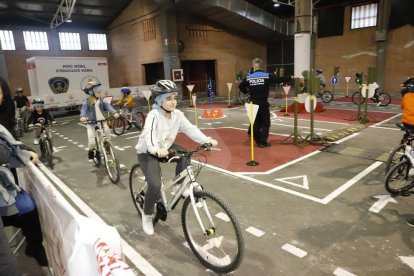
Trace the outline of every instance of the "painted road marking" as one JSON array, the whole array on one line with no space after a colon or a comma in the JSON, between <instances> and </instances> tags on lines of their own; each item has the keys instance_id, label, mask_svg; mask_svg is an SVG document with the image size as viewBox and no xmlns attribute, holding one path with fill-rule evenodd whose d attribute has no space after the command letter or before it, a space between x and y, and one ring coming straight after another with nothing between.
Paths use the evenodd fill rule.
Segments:
<instances>
[{"instance_id":1,"label":"painted road marking","mask_svg":"<svg viewBox=\"0 0 414 276\"><path fill-rule=\"evenodd\" d=\"M246 231L251 234L257 237L260 237L264 235L266 233L252 226L251 226L247 228Z\"/></svg>"},{"instance_id":2,"label":"painted road marking","mask_svg":"<svg viewBox=\"0 0 414 276\"><path fill-rule=\"evenodd\" d=\"M302 258L307 255L307 252L295 246L288 243L284 245L283 244L282 249L300 258Z\"/></svg>"},{"instance_id":3,"label":"painted road marking","mask_svg":"<svg viewBox=\"0 0 414 276\"><path fill-rule=\"evenodd\" d=\"M307 175L302 175L300 176L287 177L283 178L276 179L274 180L278 181L292 185L298 187L306 189L310 190L309 189L309 184ZM302 181L298 181L302 183L300 184L298 184L287 180L295 179L299 179L297 178L302 179Z\"/></svg>"},{"instance_id":4,"label":"painted road marking","mask_svg":"<svg viewBox=\"0 0 414 276\"><path fill-rule=\"evenodd\" d=\"M45 175L46 175L50 178L55 185L59 187L62 192L68 197L70 198L74 205L78 207L86 216L94 219L106 224L106 222L95 213L92 209L65 184L54 174L42 164L39 164L39 167ZM136 266L136 268L146 275L163 275L158 271L145 259L132 247L123 239L121 237L121 242L123 250L124 255Z\"/></svg>"},{"instance_id":5,"label":"painted road marking","mask_svg":"<svg viewBox=\"0 0 414 276\"><path fill-rule=\"evenodd\" d=\"M407 264L410 268L414 269L414 256L399 256L400 260L401 259L403 263Z\"/></svg>"},{"instance_id":6,"label":"painted road marking","mask_svg":"<svg viewBox=\"0 0 414 276\"><path fill-rule=\"evenodd\" d=\"M222 221L229 222L230 220L230 219L225 213L221 212L217 213L215 216L218 218L224 220Z\"/></svg>"},{"instance_id":7,"label":"painted road marking","mask_svg":"<svg viewBox=\"0 0 414 276\"><path fill-rule=\"evenodd\" d=\"M378 199L378 201L373 204L370 208L369 211L376 213L379 213L387 204L389 202L397 203L397 202L394 198L389 195L378 195L373 197Z\"/></svg>"},{"instance_id":8,"label":"painted road marking","mask_svg":"<svg viewBox=\"0 0 414 276\"><path fill-rule=\"evenodd\" d=\"M338 267L338 269L337 267L333 274L339 276L356 276L356 274L351 273L343 269Z\"/></svg>"}]
</instances>

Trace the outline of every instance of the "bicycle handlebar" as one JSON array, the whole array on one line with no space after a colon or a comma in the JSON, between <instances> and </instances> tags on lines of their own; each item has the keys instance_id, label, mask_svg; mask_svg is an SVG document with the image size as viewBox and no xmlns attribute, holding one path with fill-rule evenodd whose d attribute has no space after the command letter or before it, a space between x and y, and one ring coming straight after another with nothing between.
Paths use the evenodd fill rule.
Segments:
<instances>
[{"instance_id":1,"label":"bicycle handlebar","mask_svg":"<svg viewBox=\"0 0 414 276\"><path fill-rule=\"evenodd\" d=\"M192 150L188 151L183 150L179 150L169 149L168 152L168 156L166 157L157 158L161 161L167 162L169 163L173 161L174 160L179 159L186 156L189 157L190 157L197 152L203 149L206 151L211 151L212 144L210 143L205 143Z\"/></svg>"}]
</instances>

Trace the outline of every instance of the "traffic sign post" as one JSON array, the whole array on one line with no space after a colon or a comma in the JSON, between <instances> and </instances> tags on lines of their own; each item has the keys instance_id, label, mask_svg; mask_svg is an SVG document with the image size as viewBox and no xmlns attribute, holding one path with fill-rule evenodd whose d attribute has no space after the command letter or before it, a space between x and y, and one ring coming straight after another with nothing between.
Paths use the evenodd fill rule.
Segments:
<instances>
[{"instance_id":1,"label":"traffic sign post","mask_svg":"<svg viewBox=\"0 0 414 276\"><path fill-rule=\"evenodd\" d=\"M230 96L231 91L232 87L233 84L230 82L228 84L227 82L228 94L228 105L229 109L231 107Z\"/></svg>"},{"instance_id":2,"label":"traffic sign post","mask_svg":"<svg viewBox=\"0 0 414 276\"><path fill-rule=\"evenodd\" d=\"M194 86L195 85L189 84L191 85L186 85L187 88L189 92L190 103L190 107L194 106L192 104L192 93Z\"/></svg>"},{"instance_id":3,"label":"traffic sign post","mask_svg":"<svg viewBox=\"0 0 414 276\"><path fill-rule=\"evenodd\" d=\"M197 94L195 92L192 96L192 102L194 107L195 121L195 125L198 126L198 115L196 103Z\"/></svg>"},{"instance_id":4,"label":"traffic sign post","mask_svg":"<svg viewBox=\"0 0 414 276\"><path fill-rule=\"evenodd\" d=\"M287 109L288 111L288 94L291 87L292 86L287 85L289 86L283 86L283 89L285 93L285 97L286 101L285 106L285 114L282 116L289 116Z\"/></svg>"},{"instance_id":5,"label":"traffic sign post","mask_svg":"<svg viewBox=\"0 0 414 276\"><path fill-rule=\"evenodd\" d=\"M334 97L335 91L335 86L338 84L339 80L337 76L333 76L331 79L332 89L332 93Z\"/></svg>"},{"instance_id":6,"label":"traffic sign post","mask_svg":"<svg viewBox=\"0 0 414 276\"><path fill-rule=\"evenodd\" d=\"M346 97L348 97L349 89L349 82L351 78L352 77L347 76L345 77L346 85Z\"/></svg>"},{"instance_id":7,"label":"traffic sign post","mask_svg":"<svg viewBox=\"0 0 414 276\"><path fill-rule=\"evenodd\" d=\"M150 100L149 102L150 98L151 94L152 94L150 90L145 90L142 92L147 101L148 107L148 112L150 112Z\"/></svg>"}]
</instances>

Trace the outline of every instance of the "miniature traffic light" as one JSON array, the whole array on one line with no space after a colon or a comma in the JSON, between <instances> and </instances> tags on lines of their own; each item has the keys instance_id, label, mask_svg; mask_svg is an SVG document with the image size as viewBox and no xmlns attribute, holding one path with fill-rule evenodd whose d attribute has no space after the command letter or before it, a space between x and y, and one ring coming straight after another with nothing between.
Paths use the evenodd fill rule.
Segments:
<instances>
[{"instance_id":1,"label":"miniature traffic light","mask_svg":"<svg viewBox=\"0 0 414 276\"><path fill-rule=\"evenodd\" d=\"M362 83L362 74L360 73L356 73L355 76L355 82L359 85L363 84Z\"/></svg>"},{"instance_id":2,"label":"miniature traffic light","mask_svg":"<svg viewBox=\"0 0 414 276\"><path fill-rule=\"evenodd\" d=\"M337 78L340 74L340 67L339 66L335 66L334 69L334 76L337 76Z\"/></svg>"}]
</instances>

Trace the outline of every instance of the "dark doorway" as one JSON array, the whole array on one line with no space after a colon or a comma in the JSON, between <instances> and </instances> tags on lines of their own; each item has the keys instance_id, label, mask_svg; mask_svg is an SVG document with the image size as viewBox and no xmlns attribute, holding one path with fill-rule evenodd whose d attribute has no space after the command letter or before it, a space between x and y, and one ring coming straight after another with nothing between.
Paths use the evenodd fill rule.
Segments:
<instances>
[{"instance_id":1,"label":"dark doorway","mask_svg":"<svg viewBox=\"0 0 414 276\"><path fill-rule=\"evenodd\" d=\"M151 85L155 83L157 81L165 78L164 73L163 63L161 62L158 63L144 64L145 75L145 79L146 85Z\"/></svg>"},{"instance_id":2,"label":"dark doorway","mask_svg":"<svg viewBox=\"0 0 414 276\"><path fill-rule=\"evenodd\" d=\"M215 77L216 74L215 69L215 60L193 60L191 61L181 61L181 65L183 70L184 75L183 90L183 96L189 96L189 92L185 85L191 84L195 85L192 93L196 93L201 96L207 96L207 84L210 77L213 83L213 88L216 92Z\"/></svg>"}]
</instances>

